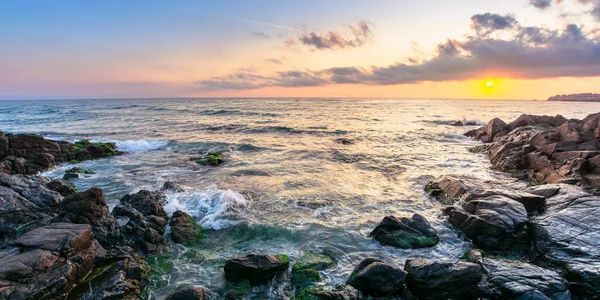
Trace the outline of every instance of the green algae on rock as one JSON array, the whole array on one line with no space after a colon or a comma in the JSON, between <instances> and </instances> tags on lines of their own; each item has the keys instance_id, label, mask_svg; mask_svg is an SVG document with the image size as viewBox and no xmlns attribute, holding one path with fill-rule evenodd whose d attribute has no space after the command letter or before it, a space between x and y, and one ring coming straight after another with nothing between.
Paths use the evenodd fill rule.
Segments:
<instances>
[{"instance_id":1,"label":"green algae on rock","mask_svg":"<svg viewBox=\"0 0 600 300\"><path fill-rule=\"evenodd\" d=\"M322 281L322 280L318 272L319 271L335 266L335 261L329 256L324 254L314 253L306 253L301 257L297 260L292 269L292 283L297 287L301 286L310 285L309 284Z\"/></svg>"},{"instance_id":2,"label":"green algae on rock","mask_svg":"<svg viewBox=\"0 0 600 300\"><path fill-rule=\"evenodd\" d=\"M196 160L196 163L203 166L218 166L224 162L223 156L221 152L209 152L208 154Z\"/></svg>"},{"instance_id":3,"label":"green algae on rock","mask_svg":"<svg viewBox=\"0 0 600 300\"><path fill-rule=\"evenodd\" d=\"M382 244L392 246L403 249L412 249L432 247L436 245L439 241L437 233L425 218L415 213L411 218L397 218L393 216L386 216L379 225L371 232L370 236L374 238Z\"/></svg>"}]
</instances>

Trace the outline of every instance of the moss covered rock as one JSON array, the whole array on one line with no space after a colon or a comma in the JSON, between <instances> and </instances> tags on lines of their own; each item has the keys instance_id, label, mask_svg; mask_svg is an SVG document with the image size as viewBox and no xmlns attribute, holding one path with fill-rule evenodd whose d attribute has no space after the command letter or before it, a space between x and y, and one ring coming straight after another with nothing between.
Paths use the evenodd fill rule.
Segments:
<instances>
[{"instance_id":1,"label":"moss covered rock","mask_svg":"<svg viewBox=\"0 0 600 300\"><path fill-rule=\"evenodd\" d=\"M397 218L393 216L386 216L379 225L371 232L370 236L374 238L384 245L388 245L403 249L411 249L431 247L436 245L439 241L437 233L425 218L415 213L411 218Z\"/></svg>"},{"instance_id":2,"label":"moss covered rock","mask_svg":"<svg viewBox=\"0 0 600 300\"><path fill-rule=\"evenodd\" d=\"M287 269L289 265L289 258L285 255L271 255L251 254L227 260L224 267L225 274L228 281L233 282L240 282L247 280L254 285L264 284Z\"/></svg>"},{"instance_id":3,"label":"moss covered rock","mask_svg":"<svg viewBox=\"0 0 600 300\"><path fill-rule=\"evenodd\" d=\"M208 154L196 160L196 163L205 166L218 166L224 162L223 156L221 152L209 152Z\"/></svg>"},{"instance_id":4,"label":"moss covered rock","mask_svg":"<svg viewBox=\"0 0 600 300\"><path fill-rule=\"evenodd\" d=\"M178 243L187 244L196 244L200 242L204 237L203 231L201 226L197 224L193 217L186 213L182 211L177 211L173 213L170 221L171 231L170 235L174 242Z\"/></svg>"},{"instance_id":5,"label":"moss covered rock","mask_svg":"<svg viewBox=\"0 0 600 300\"><path fill-rule=\"evenodd\" d=\"M308 287L297 292L295 296L291 299L296 300L354 300L358 299L358 291L350 286L340 284L333 287L323 286Z\"/></svg>"},{"instance_id":6,"label":"moss covered rock","mask_svg":"<svg viewBox=\"0 0 600 300\"><path fill-rule=\"evenodd\" d=\"M318 272L319 271L335 266L335 261L329 256L324 254L314 253L307 253L299 258L294 265L292 269L292 281L295 286L305 286L313 283L322 281L322 280Z\"/></svg>"}]
</instances>

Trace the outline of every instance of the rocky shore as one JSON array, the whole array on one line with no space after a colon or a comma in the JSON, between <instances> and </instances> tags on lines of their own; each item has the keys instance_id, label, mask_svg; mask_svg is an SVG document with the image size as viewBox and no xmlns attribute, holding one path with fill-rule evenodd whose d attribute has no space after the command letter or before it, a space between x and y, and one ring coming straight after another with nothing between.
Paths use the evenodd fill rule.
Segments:
<instances>
[{"instance_id":1,"label":"rocky shore","mask_svg":"<svg viewBox=\"0 0 600 300\"><path fill-rule=\"evenodd\" d=\"M561 116L550 117L525 115L510 123L497 119L465 134L485 143L470 151L488 154L493 167L512 175L515 179L484 181L466 176L452 176L430 179L424 190L438 201L447 221L474 245L461 258L435 261L419 257L419 249L436 246L441 241L438 233L424 217L418 214L402 216L383 216L381 223L373 228L369 236L382 245L404 249L412 253L403 266L394 265L384 259L366 258L356 266L344 284L334 285L322 277L323 271L335 268L339 262L326 251L306 253L298 258L277 253L265 254L251 253L224 261L223 275L227 282L222 291L211 291L201 286L181 285L164 299L216 299L219 292L226 299L245 299L251 287L277 282L287 282L293 287L294 299L365 299L369 297L397 299L597 299L600 292L600 198L596 190L600 185L600 113L581 120L568 120ZM68 181L35 175L60 164L124 154L108 143L52 141L33 134L0 134L0 299L140 299L153 273L162 268L148 259L167 253L172 244L191 245L202 242L204 231L191 216L179 210L170 216L164 211L165 191L179 192L184 190L175 183L166 182L161 192L144 190L123 197L111 212L100 189L94 188L78 192ZM210 153L197 162L217 168L223 161L220 153ZM66 173L76 177L87 170L74 168Z\"/></svg>"}]
</instances>

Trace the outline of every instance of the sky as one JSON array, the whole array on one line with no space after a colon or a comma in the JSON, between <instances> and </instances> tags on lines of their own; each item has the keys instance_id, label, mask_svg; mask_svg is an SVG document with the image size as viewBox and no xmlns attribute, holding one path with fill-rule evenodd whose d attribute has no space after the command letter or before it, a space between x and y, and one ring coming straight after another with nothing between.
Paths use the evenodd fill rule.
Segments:
<instances>
[{"instance_id":1,"label":"sky","mask_svg":"<svg viewBox=\"0 0 600 300\"><path fill-rule=\"evenodd\" d=\"M600 0L419 0L202 0L88 0L0 0L0 99L135 98L194 97L326 97L504 99L544 99L557 94L600 92Z\"/></svg>"}]
</instances>

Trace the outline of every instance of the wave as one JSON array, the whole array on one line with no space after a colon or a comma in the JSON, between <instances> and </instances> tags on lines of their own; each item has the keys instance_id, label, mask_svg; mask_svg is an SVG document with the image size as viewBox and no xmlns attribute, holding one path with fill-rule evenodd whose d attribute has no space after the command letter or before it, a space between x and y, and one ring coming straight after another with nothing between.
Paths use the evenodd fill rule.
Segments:
<instances>
[{"instance_id":1,"label":"wave","mask_svg":"<svg viewBox=\"0 0 600 300\"><path fill-rule=\"evenodd\" d=\"M306 134L318 136L333 135L347 135L350 131L342 130L318 130L310 129L312 130L298 129L286 126L257 126L251 127L246 125L240 124L227 124L229 125L205 126L202 129L209 131L216 131L239 132L251 134L279 133L288 134Z\"/></svg>"},{"instance_id":2,"label":"wave","mask_svg":"<svg viewBox=\"0 0 600 300\"><path fill-rule=\"evenodd\" d=\"M93 140L93 142L111 142L116 144L118 150L131 153L135 153L146 152L160 149L166 147L169 143L169 141L163 140L127 140L123 141L119 140Z\"/></svg>"},{"instance_id":3,"label":"wave","mask_svg":"<svg viewBox=\"0 0 600 300\"><path fill-rule=\"evenodd\" d=\"M247 206L247 200L240 194L231 190L224 190L218 189L214 184L206 189L201 191L192 191L181 193L170 193L167 195L168 203L164 206L167 213L171 214L177 210L182 210L194 217L203 228L218 230L224 229L230 227L239 223L239 220Z\"/></svg>"}]
</instances>

